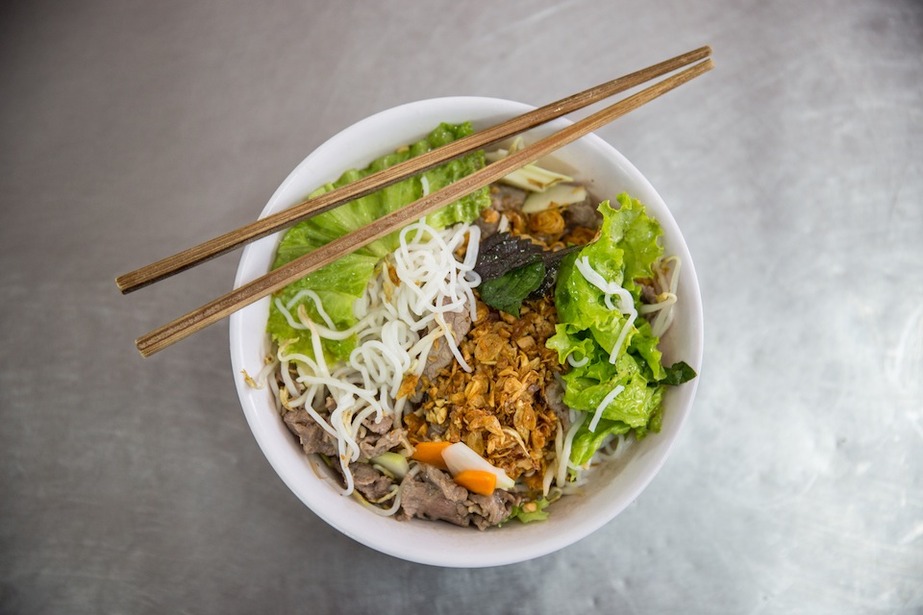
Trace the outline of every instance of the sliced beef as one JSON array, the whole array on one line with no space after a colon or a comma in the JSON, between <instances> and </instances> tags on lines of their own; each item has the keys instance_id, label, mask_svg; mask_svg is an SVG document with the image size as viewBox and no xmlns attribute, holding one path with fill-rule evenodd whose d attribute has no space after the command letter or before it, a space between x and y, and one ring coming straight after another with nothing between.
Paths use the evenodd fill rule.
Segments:
<instances>
[{"instance_id":1,"label":"sliced beef","mask_svg":"<svg viewBox=\"0 0 923 615\"><path fill-rule=\"evenodd\" d=\"M434 378L438 372L451 363L454 357L451 349L445 337L440 337L434 343L427 358L427 363L422 373L422 377L430 380ZM467 334L471 326L471 320L468 308L455 312L447 312L443 314L446 324L451 331L457 345ZM431 324L430 331L437 325Z\"/></svg>"},{"instance_id":2,"label":"sliced beef","mask_svg":"<svg viewBox=\"0 0 923 615\"><path fill-rule=\"evenodd\" d=\"M328 456L338 456L337 440L327 432L303 409L288 410L282 418L290 431L297 436L306 454L317 453ZM395 426L392 417L385 415L377 424L373 416L364 421L356 438L360 449L360 460L365 461L400 445L405 431L399 426Z\"/></svg>"},{"instance_id":3,"label":"sliced beef","mask_svg":"<svg viewBox=\"0 0 923 615\"><path fill-rule=\"evenodd\" d=\"M369 464L367 463L357 462L350 465L350 470L352 474L355 489L368 500L372 501L379 500L390 492L394 484L393 480Z\"/></svg>"},{"instance_id":4,"label":"sliced beef","mask_svg":"<svg viewBox=\"0 0 923 615\"><path fill-rule=\"evenodd\" d=\"M402 427L394 425L393 418L385 414L377 423L374 416L366 419L360 428L357 440L360 451L360 460L365 461L390 450L401 444L405 431Z\"/></svg>"},{"instance_id":5,"label":"sliced beef","mask_svg":"<svg viewBox=\"0 0 923 615\"><path fill-rule=\"evenodd\" d=\"M568 230L572 230L577 227L598 228L602 220L602 216L589 198L581 202L569 205L563 211L566 226Z\"/></svg>"},{"instance_id":6,"label":"sliced beef","mask_svg":"<svg viewBox=\"0 0 923 615\"><path fill-rule=\"evenodd\" d=\"M570 410L563 402L563 397L565 393L563 385L556 379L550 381L543 392L546 403L555 413L561 424L562 428L565 432L570 426Z\"/></svg>"},{"instance_id":7,"label":"sliced beef","mask_svg":"<svg viewBox=\"0 0 923 615\"><path fill-rule=\"evenodd\" d=\"M285 412L283 419L291 432L297 436L306 454L313 454L318 453L329 456L337 454L336 440L329 434L303 409L298 409Z\"/></svg>"},{"instance_id":8,"label":"sliced beef","mask_svg":"<svg viewBox=\"0 0 923 615\"><path fill-rule=\"evenodd\" d=\"M503 490L496 490L490 497L477 494L470 494L466 504L472 522L481 530L500 523L509 517L517 500L516 496Z\"/></svg>"},{"instance_id":9,"label":"sliced beef","mask_svg":"<svg viewBox=\"0 0 923 615\"><path fill-rule=\"evenodd\" d=\"M400 444L404 432L403 428L394 428L393 419L384 415L379 423L375 423L373 416L363 422L360 435L357 439L360 447L360 461L350 464L350 469L356 490L369 500L377 500L386 495L394 485L393 480L366 462L370 459ZM285 413L283 420L291 432L297 436L306 454L320 454L330 457L337 457L338 450L335 438L329 434L303 409L297 409ZM342 476L342 470L337 462L331 465Z\"/></svg>"},{"instance_id":10,"label":"sliced beef","mask_svg":"<svg viewBox=\"0 0 923 615\"><path fill-rule=\"evenodd\" d=\"M468 495L467 490L456 483L452 479L449 474L429 464L420 464L422 468L421 473L427 482L435 486L443 497L454 502L464 502Z\"/></svg>"},{"instance_id":11,"label":"sliced beef","mask_svg":"<svg viewBox=\"0 0 923 615\"><path fill-rule=\"evenodd\" d=\"M444 319L447 325L451 330L453 334L453 338L458 342L466 336L471 326L471 318L469 309L465 308L455 312L447 312L443 314Z\"/></svg>"},{"instance_id":12,"label":"sliced beef","mask_svg":"<svg viewBox=\"0 0 923 615\"><path fill-rule=\"evenodd\" d=\"M515 187L502 184L495 184L490 187L491 207L498 212L513 211L521 211L523 205L527 195L526 191Z\"/></svg>"},{"instance_id":13,"label":"sliced beef","mask_svg":"<svg viewBox=\"0 0 923 615\"><path fill-rule=\"evenodd\" d=\"M427 464L420 464L421 471L418 475L406 477L402 483L400 519L408 519L413 517L444 521L463 527L473 525L482 530L499 523L507 518L517 500L515 495L498 489L490 496L473 495L452 480L447 473Z\"/></svg>"},{"instance_id":14,"label":"sliced beef","mask_svg":"<svg viewBox=\"0 0 923 615\"><path fill-rule=\"evenodd\" d=\"M464 504L468 491L457 485L440 470L426 464L421 464L421 472L416 476L408 475L402 482L400 518L408 519L415 517L433 520L440 520L463 526L469 526L468 512Z\"/></svg>"},{"instance_id":15,"label":"sliced beef","mask_svg":"<svg viewBox=\"0 0 923 615\"><path fill-rule=\"evenodd\" d=\"M431 380L445 367L450 364L454 357L451 349L447 341L443 336L434 341L427 358L426 366L423 371L421 381L424 378Z\"/></svg>"},{"instance_id":16,"label":"sliced beef","mask_svg":"<svg viewBox=\"0 0 923 615\"><path fill-rule=\"evenodd\" d=\"M382 435L375 434L372 432L368 432L365 437L359 439L358 441L360 452L360 460L365 460L370 459L390 450L400 445L404 434L404 430L400 428L395 428Z\"/></svg>"},{"instance_id":17,"label":"sliced beef","mask_svg":"<svg viewBox=\"0 0 923 615\"><path fill-rule=\"evenodd\" d=\"M393 427L393 419L391 416L383 414L379 421L374 415L364 420L362 426L369 431L379 435L387 433Z\"/></svg>"}]
</instances>

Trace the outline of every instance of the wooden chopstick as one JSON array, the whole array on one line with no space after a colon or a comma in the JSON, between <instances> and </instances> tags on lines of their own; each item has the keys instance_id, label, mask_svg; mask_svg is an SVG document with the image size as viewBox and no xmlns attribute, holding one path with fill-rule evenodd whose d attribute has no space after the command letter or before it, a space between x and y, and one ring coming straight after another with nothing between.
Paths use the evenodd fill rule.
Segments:
<instances>
[{"instance_id":1,"label":"wooden chopstick","mask_svg":"<svg viewBox=\"0 0 923 615\"><path fill-rule=\"evenodd\" d=\"M666 74L709 56L711 52L710 46L704 46L665 61L572 95L388 168L315 198L310 199L173 255L117 277L116 284L122 293L132 292L228 252L248 242L258 239L348 201L356 199L467 153L495 143Z\"/></svg>"},{"instance_id":2,"label":"wooden chopstick","mask_svg":"<svg viewBox=\"0 0 923 615\"><path fill-rule=\"evenodd\" d=\"M136 345L141 354L146 357L224 318L234 312L328 264L345 254L360 248L402 227L475 190L487 185L618 118L713 68L713 61L709 58L581 120L439 190L385 216L368 225L335 240L258 278L199 308L137 339Z\"/></svg>"}]
</instances>

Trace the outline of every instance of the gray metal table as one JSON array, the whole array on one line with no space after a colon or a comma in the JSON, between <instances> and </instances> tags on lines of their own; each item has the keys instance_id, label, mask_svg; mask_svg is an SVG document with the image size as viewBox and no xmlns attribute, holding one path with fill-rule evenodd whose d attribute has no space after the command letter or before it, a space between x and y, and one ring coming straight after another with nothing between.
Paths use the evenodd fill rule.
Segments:
<instances>
[{"instance_id":1,"label":"gray metal table","mask_svg":"<svg viewBox=\"0 0 923 615\"><path fill-rule=\"evenodd\" d=\"M101 1L5 3L0 20L0 608L0 613L201 612L777 613L921 612L923 608L923 126L923 5L916 1L770 2L601 1L508 3L416 2L126 3ZM249 221L297 162L331 134L368 114L409 100L446 95L489 95L540 104L704 43L713 44L718 70L600 131L652 180L684 229L700 275L706 312L706 354L696 407L675 452L653 484L626 512L589 539L537 561L490 570L446 570L401 562L364 548L326 526L290 494L261 455L239 409L228 358L226 326L216 326L148 360L136 355L132 338L230 288L236 261L226 257L135 295L120 297L113 276Z\"/></svg>"}]
</instances>

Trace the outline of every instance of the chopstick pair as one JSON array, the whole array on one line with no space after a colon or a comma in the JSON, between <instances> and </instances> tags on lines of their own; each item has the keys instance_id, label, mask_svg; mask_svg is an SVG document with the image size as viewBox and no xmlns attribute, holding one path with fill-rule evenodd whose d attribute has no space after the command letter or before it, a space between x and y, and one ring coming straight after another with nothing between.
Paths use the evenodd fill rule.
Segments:
<instances>
[{"instance_id":1,"label":"chopstick pair","mask_svg":"<svg viewBox=\"0 0 923 615\"><path fill-rule=\"evenodd\" d=\"M306 201L176 254L116 278L117 285L123 293L134 291L225 253L239 246L429 169L474 150L497 143L512 136L686 66L684 70L582 119L455 182L278 268L137 339L136 346L143 356L149 356L326 265L343 255L360 248L474 191L498 180L512 172L582 137L713 68L710 48L706 46L570 96L411 159L320 196Z\"/></svg>"}]
</instances>

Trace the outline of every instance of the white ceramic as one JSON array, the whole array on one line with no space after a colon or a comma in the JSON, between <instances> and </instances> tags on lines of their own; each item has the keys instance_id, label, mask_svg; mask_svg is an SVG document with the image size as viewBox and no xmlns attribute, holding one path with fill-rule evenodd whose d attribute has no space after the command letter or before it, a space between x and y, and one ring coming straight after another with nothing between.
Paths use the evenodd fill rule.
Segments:
<instances>
[{"instance_id":1,"label":"white ceramic","mask_svg":"<svg viewBox=\"0 0 923 615\"><path fill-rule=\"evenodd\" d=\"M369 547L405 560L446 567L487 567L523 561L551 553L584 538L614 518L640 495L662 466L692 406L699 378L666 393L663 429L631 447L625 457L598 470L584 495L563 498L552 506L549 520L541 523L511 523L484 531L422 520L403 522L375 515L350 498L340 496L328 482L320 478L276 412L268 390L254 390L246 385L240 371L257 374L269 346L265 331L269 302L266 298L234 314L230 320L230 347L234 376L244 414L261 449L282 480L314 513L348 536ZM261 215L271 214L299 201L319 185L337 178L345 169L364 167L374 158L425 135L440 122L472 121L477 130L534 108L518 102L480 97L451 97L409 103L371 116L340 132L313 152L288 176L269 201ZM664 227L666 253L681 256L680 301L673 326L660 344L667 364L683 359L700 372L703 347L703 322L700 293L693 263L678 226L663 200L636 168L614 148L593 134L557 151L545 164L585 181L594 196L611 199L624 190L643 202ZM252 243L243 251L235 282L237 287L269 271L279 234ZM532 131L527 139L546 135L566 125L568 120L558 120Z\"/></svg>"}]
</instances>

